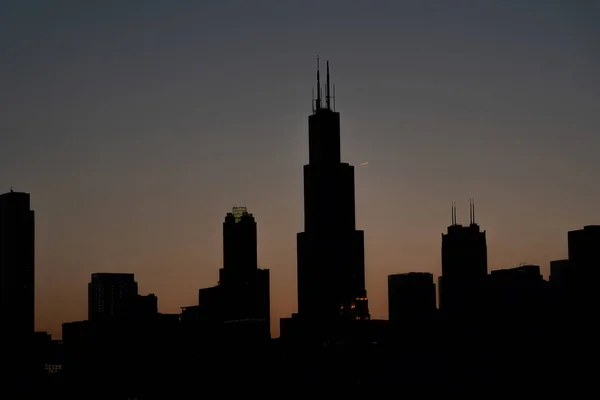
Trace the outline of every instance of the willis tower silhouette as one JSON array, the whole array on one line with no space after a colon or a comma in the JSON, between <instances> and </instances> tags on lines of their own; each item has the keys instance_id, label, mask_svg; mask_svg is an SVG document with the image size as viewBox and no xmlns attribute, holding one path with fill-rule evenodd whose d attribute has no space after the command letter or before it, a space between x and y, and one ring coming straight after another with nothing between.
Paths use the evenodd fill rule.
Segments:
<instances>
[{"instance_id":1,"label":"willis tower silhouette","mask_svg":"<svg viewBox=\"0 0 600 400\"><path fill-rule=\"evenodd\" d=\"M297 234L298 316L303 320L318 323L334 323L342 319L362 320L369 319L368 303L365 290L364 232L355 228L355 207L354 166L341 162L340 139L340 115L331 104L335 97L330 91L329 62L327 62L327 73L325 89L325 102L323 106L319 62L317 57L317 86L316 101L313 93L313 114L309 116L309 164L304 166L304 232Z\"/></svg>"}]
</instances>

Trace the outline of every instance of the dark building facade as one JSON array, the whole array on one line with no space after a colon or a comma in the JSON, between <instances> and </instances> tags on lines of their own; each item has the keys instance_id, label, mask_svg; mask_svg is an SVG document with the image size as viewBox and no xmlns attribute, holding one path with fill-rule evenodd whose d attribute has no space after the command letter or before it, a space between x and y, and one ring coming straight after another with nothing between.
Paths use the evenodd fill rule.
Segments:
<instances>
[{"instance_id":1,"label":"dark building facade","mask_svg":"<svg viewBox=\"0 0 600 400\"><path fill-rule=\"evenodd\" d=\"M117 311L117 315L124 318L133 318L135 319L151 317L158 314L158 297L154 294L142 295L138 295L131 297L125 297L122 302L121 305Z\"/></svg>"},{"instance_id":2,"label":"dark building facade","mask_svg":"<svg viewBox=\"0 0 600 400\"><path fill-rule=\"evenodd\" d=\"M2 341L1 347L5 364L18 380L14 380L10 375L3 376L10 384L30 377L29 368L33 366L32 352L34 333L34 316L35 294L34 280L35 256L35 237L34 214L30 207L30 197L29 193L11 192L0 195L0 318Z\"/></svg>"},{"instance_id":3,"label":"dark building facade","mask_svg":"<svg viewBox=\"0 0 600 400\"><path fill-rule=\"evenodd\" d=\"M333 97L330 92L329 65L327 71L325 104L322 103L320 72L317 67L317 97L313 107L313 114L309 116L309 164L304 166L304 231L297 234L298 316L305 320L334 321L342 317L353 319L369 319L368 305L365 284L364 233L355 227L355 203L354 166L341 162L340 139L340 115L332 106Z\"/></svg>"},{"instance_id":4,"label":"dark building facade","mask_svg":"<svg viewBox=\"0 0 600 400\"><path fill-rule=\"evenodd\" d=\"M596 285L600 278L600 225L589 225L581 229L568 232L568 257L572 275L571 290L578 310L585 313L595 313L600 302L596 293Z\"/></svg>"},{"instance_id":5,"label":"dark building facade","mask_svg":"<svg viewBox=\"0 0 600 400\"><path fill-rule=\"evenodd\" d=\"M34 334L34 317L35 289L34 285L35 251L35 239L34 212L30 208L30 194L10 191L12 192L0 195L0 315L4 333L16 338L30 336Z\"/></svg>"},{"instance_id":6,"label":"dark building facade","mask_svg":"<svg viewBox=\"0 0 600 400\"><path fill-rule=\"evenodd\" d=\"M126 311L132 304L138 303L138 285L134 278L134 274L128 273L94 273L91 277L91 281L88 285L88 319L92 321L116 317Z\"/></svg>"},{"instance_id":7,"label":"dark building facade","mask_svg":"<svg viewBox=\"0 0 600 400\"><path fill-rule=\"evenodd\" d=\"M582 229L568 232L568 257L574 268L581 271L581 273L593 273L600 270L600 225L586 226Z\"/></svg>"},{"instance_id":8,"label":"dark building facade","mask_svg":"<svg viewBox=\"0 0 600 400\"><path fill-rule=\"evenodd\" d=\"M221 283L225 282L229 279L236 279L245 275L243 274L252 274L258 267L258 252L257 225L254 216L248 212L246 207L233 207L232 212L227 214L223 223L223 267L220 271L220 279Z\"/></svg>"},{"instance_id":9,"label":"dark building facade","mask_svg":"<svg viewBox=\"0 0 600 400\"><path fill-rule=\"evenodd\" d=\"M487 293L490 316L499 320L513 319L523 321L533 321L545 316L548 309L550 297L548 282L543 279L539 265L522 265L514 268L491 271L488 277Z\"/></svg>"},{"instance_id":10,"label":"dark building facade","mask_svg":"<svg viewBox=\"0 0 600 400\"><path fill-rule=\"evenodd\" d=\"M552 286L559 288L563 288L567 286L572 278L572 270L570 261L567 258L562 260L555 260L550 262L550 273L549 280Z\"/></svg>"},{"instance_id":11,"label":"dark building facade","mask_svg":"<svg viewBox=\"0 0 600 400\"><path fill-rule=\"evenodd\" d=\"M436 289L432 273L422 273L412 272L403 274L396 274L388 276L388 301L389 321L393 323L398 323L404 321L431 319L435 314L436 310Z\"/></svg>"},{"instance_id":12,"label":"dark building facade","mask_svg":"<svg viewBox=\"0 0 600 400\"><path fill-rule=\"evenodd\" d=\"M237 340L244 336L248 338L270 338L270 282L269 269L258 269L258 259L257 226L254 216L248 212L246 207L234 207L231 213L227 213L223 226L223 267L219 271L219 285L199 290L199 307L196 314L200 322L211 324L219 324L224 337L231 337Z\"/></svg>"},{"instance_id":13,"label":"dark building facade","mask_svg":"<svg viewBox=\"0 0 600 400\"><path fill-rule=\"evenodd\" d=\"M485 289L486 278L488 273L486 232L481 230L479 225L475 221L474 201L470 202L470 223L467 227L457 224L456 215L456 208L454 203L452 209L452 225L448 227L447 233L442 235L442 275L439 280L440 309L443 313L455 315L474 312L482 303L482 296Z\"/></svg>"}]
</instances>

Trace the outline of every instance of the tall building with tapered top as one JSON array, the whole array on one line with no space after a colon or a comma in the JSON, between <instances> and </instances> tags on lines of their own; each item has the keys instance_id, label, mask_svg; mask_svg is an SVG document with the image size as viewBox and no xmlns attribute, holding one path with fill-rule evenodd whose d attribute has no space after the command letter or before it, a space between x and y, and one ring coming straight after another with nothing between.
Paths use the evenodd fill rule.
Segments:
<instances>
[{"instance_id":1,"label":"tall building with tapered top","mask_svg":"<svg viewBox=\"0 0 600 400\"><path fill-rule=\"evenodd\" d=\"M329 62L327 64L324 105L321 86L319 68L317 64L317 85L316 98L313 102L313 113L309 117L309 163L304 166L304 232L297 234L298 316L304 319L327 321L333 321L340 318L357 319L369 319L368 305L365 286L364 232L355 228L355 203L354 166L341 162L340 139L340 115L333 104L334 95L330 90Z\"/></svg>"}]
</instances>

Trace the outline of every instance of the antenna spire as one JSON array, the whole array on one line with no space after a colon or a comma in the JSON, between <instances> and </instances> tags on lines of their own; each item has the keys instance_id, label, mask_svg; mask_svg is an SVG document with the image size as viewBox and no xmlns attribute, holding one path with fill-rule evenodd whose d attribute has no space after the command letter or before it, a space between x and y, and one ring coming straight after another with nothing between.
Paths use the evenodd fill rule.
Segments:
<instances>
[{"instance_id":1,"label":"antenna spire","mask_svg":"<svg viewBox=\"0 0 600 400\"><path fill-rule=\"evenodd\" d=\"M451 224L452 226L456 225L456 206L454 201L452 202L451 219Z\"/></svg>"},{"instance_id":2,"label":"antenna spire","mask_svg":"<svg viewBox=\"0 0 600 400\"><path fill-rule=\"evenodd\" d=\"M331 111L331 101L330 82L329 61L330 60L327 60L326 65L326 108Z\"/></svg>"},{"instance_id":3,"label":"antenna spire","mask_svg":"<svg viewBox=\"0 0 600 400\"><path fill-rule=\"evenodd\" d=\"M319 111L321 108L321 92L320 75L320 62L318 54L317 56L317 94L316 107L316 111Z\"/></svg>"},{"instance_id":4,"label":"antenna spire","mask_svg":"<svg viewBox=\"0 0 600 400\"><path fill-rule=\"evenodd\" d=\"M474 198L471 198L471 218L472 222L470 223L474 224L476 223L475 220L475 205Z\"/></svg>"},{"instance_id":5,"label":"antenna spire","mask_svg":"<svg viewBox=\"0 0 600 400\"><path fill-rule=\"evenodd\" d=\"M471 197L469 197L469 224L473 225L473 198Z\"/></svg>"},{"instance_id":6,"label":"antenna spire","mask_svg":"<svg viewBox=\"0 0 600 400\"><path fill-rule=\"evenodd\" d=\"M336 99L335 84L333 84L333 111L337 110L336 109Z\"/></svg>"}]
</instances>

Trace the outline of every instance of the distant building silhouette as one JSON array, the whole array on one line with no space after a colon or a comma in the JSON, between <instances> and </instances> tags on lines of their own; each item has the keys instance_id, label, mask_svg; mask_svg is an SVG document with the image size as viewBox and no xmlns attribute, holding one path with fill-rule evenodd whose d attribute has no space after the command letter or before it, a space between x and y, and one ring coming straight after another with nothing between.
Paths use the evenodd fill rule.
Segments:
<instances>
[{"instance_id":1,"label":"distant building silhouette","mask_svg":"<svg viewBox=\"0 0 600 400\"><path fill-rule=\"evenodd\" d=\"M220 271L220 279L221 283L230 279L237 279L246 275L252 274L258 267L258 255L257 225L254 216L248 212L247 207L233 207L232 212L227 214L223 223L223 267Z\"/></svg>"},{"instance_id":2,"label":"distant building silhouette","mask_svg":"<svg viewBox=\"0 0 600 400\"><path fill-rule=\"evenodd\" d=\"M539 265L522 265L514 268L491 271L488 280L487 291L491 316L497 320L518 319L522 327L523 322L530 322L545 316L549 305L549 289L548 282L543 279Z\"/></svg>"},{"instance_id":3,"label":"distant building silhouette","mask_svg":"<svg viewBox=\"0 0 600 400\"><path fill-rule=\"evenodd\" d=\"M158 315L158 299L155 294L139 295L139 294L133 297L124 297L120 307L117 311L117 316L125 318L146 318Z\"/></svg>"},{"instance_id":4,"label":"distant building silhouette","mask_svg":"<svg viewBox=\"0 0 600 400\"><path fill-rule=\"evenodd\" d=\"M550 275L549 280L552 285L556 287L565 287L571 279L572 272L571 271L571 263L567 258L562 260L555 260L550 262Z\"/></svg>"},{"instance_id":5,"label":"distant building silhouette","mask_svg":"<svg viewBox=\"0 0 600 400\"><path fill-rule=\"evenodd\" d=\"M393 323L398 323L404 321L424 320L434 317L436 310L436 289L432 273L427 273L411 272L411 273L388 275L388 301L389 321Z\"/></svg>"},{"instance_id":6,"label":"distant building silhouette","mask_svg":"<svg viewBox=\"0 0 600 400\"><path fill-rule=\"evenodd\" d=\"M578 310L585 313L596 312L600 304L600 300L596 294L596 286L600 279L600 225L589 225L581 229L568 232L568 250L569 264L573 274L572 291Z\"/></svg>"},{"instance_id":7,"label":"distant building silhouette","mask_svg":"<svg viewBox=\"0 0 600 400\"><path fill-rule=\"evenodd\" d=\"M137 301L138 291L138 285L134 278L134 274L128 273L94 273L91 277L91 281L88 285L88 319L91 321L116 317L128 307L131 307L132 303Z\"/></svg>"},{"instance_id":8,"label":"distant building silhouette","mask_svg":"<svg viewBox=\"0 0 600 400\"><path fill-rule=\"evenodd\" d=\"M269 269L258 269L257 246L257 226L254 216L248 212L246 207L234 207L231 213L227 213L223 226L223 267L219 271L219 285L199 290L199 305L197 309L189 307L185 308L186 315L195 315L205 323L211 323L221 325L219 331L221 337L231 337L235 340L258 338L270 338L270 288Z\"/></svg>"},{"instance_id":9,"label":"distant building silhouette","mask_svg":"<svg viewBox=\"0 0 600 400\"><path fill-rule=\"evenodd\" d=\"M325 89L325 104L322 104L322 93L319 68L317 68L317 91L312 113L309 117L309 164L304 166L304 232L298 233L297 240L297 248L298 316L304 320L325 321L337 321L340 317L351 319L370 319L365 283L364 232L355 228L355 202L354 167L341 161L340 138L340 115L332 104L334 97L330 91L329 65L327 63L327 75Z\"/></svg>"},{"instance_id":10,"label":"distant building silhouette","mask_svg":"<svg viewBox=\"0 0 600 400\"><path fill-rule=\"evenodd\" d=\"M9 373L15 373L18 379L29 377L28 368L32 366L32 344L34 332L34 316L35 294L34 280L35 256L35 239L34 212L30 207L30 197L29 193L11 192L0 195L0 321L2 333L2 344L3 362L9 369ZM7 382L13 384L13 377L6 375Z\"/></svg>"},{"instance_id":11,"label":"distant building silhouette","mask_svg":"<svg viewBox=\"0 0 600 400\"><path fill-rule=\"evenodd\" d=\"M480 230L479 226L475 221L475 210L474 203L471 199L470 208L470 223L467 227L457 224L456 213L456 205L452 205L452 223L448 228L447 233L442 235L442 275L439 279L440 310L444 313L457 315L472 312L482 305L482 297L488 272L486 232Z\"/></svg>"},{"instance_id":12,"label":"distant building silhouette","mask_svg":"<svg viewBox=\"0 0 600 400\"><path fill-rule=\"evenodd\" d=\"M600 225L586 226L582 229L568 232L568 253L569 261L573 264L576 269L581 270L582 273L591 273L600 270Z\"/></svg>"}]
</instances>

